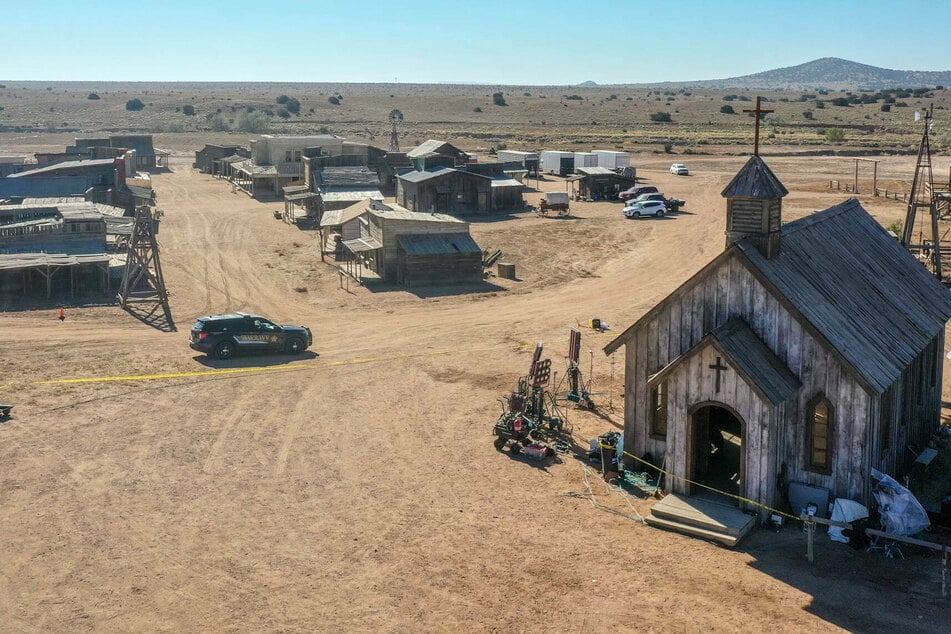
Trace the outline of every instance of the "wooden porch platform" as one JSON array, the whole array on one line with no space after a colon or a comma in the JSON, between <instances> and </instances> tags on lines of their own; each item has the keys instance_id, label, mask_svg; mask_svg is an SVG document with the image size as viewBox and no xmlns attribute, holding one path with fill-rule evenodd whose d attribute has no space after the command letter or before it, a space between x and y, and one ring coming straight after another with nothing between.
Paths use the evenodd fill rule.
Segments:
<instances>
[{"instance_id":1,"label":"wooden porch platform","mask_svg":"<svg viewBox=\"0 0 951 634\"><path fill-rule=\"evenodd\" d=\"M730 547L734 546L754 528L756 518L741 511L733 505L706 499L675 494L669 494L652 507L651 515L646 518L646 522L650 525L718 542Z\"/></svg>"}]
</instances>

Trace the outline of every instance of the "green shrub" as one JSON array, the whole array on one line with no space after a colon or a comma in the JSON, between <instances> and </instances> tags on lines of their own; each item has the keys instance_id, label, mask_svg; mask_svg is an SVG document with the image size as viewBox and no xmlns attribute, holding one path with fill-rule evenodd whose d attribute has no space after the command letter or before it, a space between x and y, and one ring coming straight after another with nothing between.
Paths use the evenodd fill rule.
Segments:
<instances>
[{"instance_id":1,"label":"green shrub","mask_svg":"<svg viewBox=\"0 0 951 634\"><path fill-rule=\"evenodd\" d=\"M805 119L809 120L813 120L814 116L814 114L811 110L807 110L802 112L802 114Z\"/></svg>"},{"instance_id":2,"label":"green shrub","mask_svg":"<svg viewBox=\"0 0 951 634\"><path fill-rule=\"evenodd\" d=\"M825 133L825 138L827 142L834 143L842 143L845 139L845 135L843 130L839 128L829 128Z\"/></svg>"},{"instance_id":3,"label":"green shrub","mask_svg":"<svg viewBox=\"0 0 951 634\"><path fill-rule=\"evenodd\" d=\"M216 132L229 131L229 126L222 115L218 113L211 113L208 120L212 130Z\"/></svg>"},{"instance_id":4,"label":"green shrub","mask_svg":"<svg viewBox=\"0 0 951 634\"><path fill-rule=\"evenodd\" d=\"M328 97L328 102L333 105L340 105L340 101L338 97L336 96L332 96Z\"/></svg>"},{"instance_id":5,"label":"green shrub","mask_svg":"<svg viewBox=\"0 0 951 634\"><path fill-rule=\"evenodd\" d=\"M268 131L270 123L268 116L259 110L252 112L245 112L240 115L238 119L238 130L242 132L260 134Z\"/></svg>"},{"instance_id":6,"label":"green shrub","mask_svg":"<svg viewBox=\"0 0 951 634\"><path fill-rule=\"evenodd\" d=\"M141 100L137 98L132 99L127 101L125 108L129 111L140 111L144 109L145 105Z\"/></svg>"},{"instance_id":7,"label":"green shrub","mask_svg":"<svg viewBox=\"0 0 951 634\"><path fill-rule=\"evenodd\" d=\"M92 100L99 100L100 96L96 93L93 92L88 94L87 99Z\"/></svg>"},{"instance_id":8,"label":"green shrub","mask_svg":"<svg viewBox=\"0 0 951 634\"><path fill-rule=\"evenodd\" d=\"M891 104L882 104L880 107L881 112L890 112L891 108Z\"/></svg>"},{"instance_id":9,"label":"green shrub","mask_svg":"<svg viewBox=\"0 0 951 634\"><path fill-rule=\"evenodd\" d=\"M189 116L194 116L196 113L195 109L193 105L186 105L182 107L182 111L184 115Z\"/></svg>"},{"instance_id":10,"label":"green shrub","mask_svg":"<svg viewBox=\"0 0 951 634\"><path fill-rule=\"evenodd\" d=\"M497 92L492 94L493 103L498 106L506 106L508 105L505 100L502 92Z\"/></svg>"},{"instance_id":11,"label":"green shrub","mask_svg":"<svg viewBox=\"0 0 951 634\"><path fill-rule=\"evenodd\" d=\"M650 115L650 120L653 122L671 122L672 120L670 113L666 112L660 112L660 111Z\"/></svg>"},{"instance_id":12,"label":"green shrub","mask_svg":"<svg viewBox=\"0 0 951 634\"><path fill-rule=\"evenodd\" d=\"M724 105L720 108L720 112L724 114L736 114L735 111L731 105Z\"/></svg>"}]
</instances>

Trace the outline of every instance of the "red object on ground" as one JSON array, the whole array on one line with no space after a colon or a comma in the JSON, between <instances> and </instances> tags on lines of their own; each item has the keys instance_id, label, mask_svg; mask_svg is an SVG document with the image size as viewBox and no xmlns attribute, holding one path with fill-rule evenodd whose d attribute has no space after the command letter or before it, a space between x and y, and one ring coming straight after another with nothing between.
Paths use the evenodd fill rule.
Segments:
<instances>
[{"instance_id":1,"label":"red object on ground","mask_svg":"<svg viewBox=\"0 0 951 634\"><path fill-rule=\"evenodd\" d=\"M65 309L62 307L61 306L59 313L59 318L61 321L65 320Z\"/></svg>"}]
</instances>

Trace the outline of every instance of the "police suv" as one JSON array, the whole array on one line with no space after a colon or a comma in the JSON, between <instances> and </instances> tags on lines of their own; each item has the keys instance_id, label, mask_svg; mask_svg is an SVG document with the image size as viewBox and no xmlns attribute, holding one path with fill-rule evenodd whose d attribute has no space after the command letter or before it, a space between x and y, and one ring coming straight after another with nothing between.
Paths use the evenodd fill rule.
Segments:
<instances>
[{"instance_id":1,"label":"police suv","mask_svg":"<svg viewBox=\"0 0 951 634\"><path fill-rule=\"evenodd\" d=\"M191 330L189 346L193 349L222 360L230 359L237 353L275 353L282 352L295 355L304 352L313 342L312 333L306 326L278 325L261 316L239 312L229 314L199 317Z\"/></svg>"}]
</instances>

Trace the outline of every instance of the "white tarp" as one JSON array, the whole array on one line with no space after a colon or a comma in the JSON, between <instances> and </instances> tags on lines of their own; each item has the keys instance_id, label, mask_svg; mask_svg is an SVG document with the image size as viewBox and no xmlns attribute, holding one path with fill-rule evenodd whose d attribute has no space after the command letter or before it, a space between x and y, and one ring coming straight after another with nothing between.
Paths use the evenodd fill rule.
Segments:
<instances>
[{"instance_id":1,"label":"white tarp","mask_svg":"<svg viewBox=\"0 0 951 634\"><path fill-rule=\"evenodd\" d=\"M872 493L878 503L884 531L893 534L901 536L910 536L918 533L930 525L930 520L925 510L911 492L889 476L880 472L875 469L871 469Z\"/></svg>"},{"instance_id":2,"label":"white tarp","mask_svg":"<svg viewBox=\"0 0 951 634\"><path fill-rule=\"evenodd\" d=\"M841 498L838 498L834 501L830 520L845 523L851 523L856 520L869 517L868 510L865 506L855 501ZM843 535L843 528L829 525L828 533L831 540L843 543L849 543L850 539Z\"/></svg>"}]
</instances>

